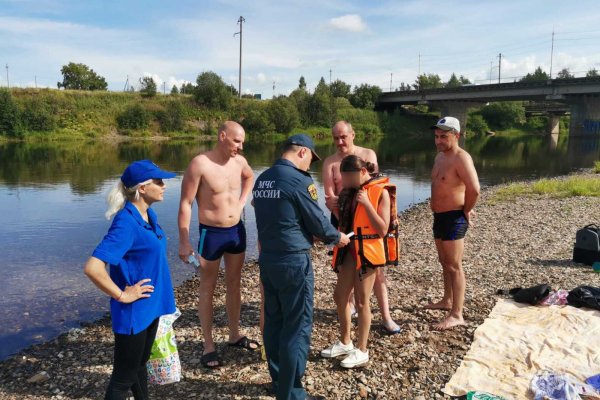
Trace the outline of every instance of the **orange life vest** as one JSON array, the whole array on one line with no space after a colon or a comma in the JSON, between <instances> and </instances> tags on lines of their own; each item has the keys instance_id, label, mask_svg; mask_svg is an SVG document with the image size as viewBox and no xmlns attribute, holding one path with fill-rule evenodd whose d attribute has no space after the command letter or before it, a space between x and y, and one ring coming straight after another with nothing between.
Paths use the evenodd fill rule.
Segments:
<instances>
[{"instance_id":1,"label":"orange life vest","mask_svg":"<svg viewBox=\"0 0 600 400\"><path fill-rule=\"evenodd\" d=\"M361 189L366 189L371 204L377 211L383 191L387 190L390 196L390 222L387 233L384 238L380 237L372 227L365 207L358 203L352 215L353 246L341 248L334 248L332 264L333 269L338 273L338 268L342 263L345 256L349 249L353 249L357 269L360 275L365 272L367 267L375 268L392 265L397 266L399 258L399 224L396 201L396 186L391 184L388 177L378 176L362 185ZM342 207L351 207L355 196L348 198ZM344 228L340 219L340 232Z\"/></svg>"}]
</instances>

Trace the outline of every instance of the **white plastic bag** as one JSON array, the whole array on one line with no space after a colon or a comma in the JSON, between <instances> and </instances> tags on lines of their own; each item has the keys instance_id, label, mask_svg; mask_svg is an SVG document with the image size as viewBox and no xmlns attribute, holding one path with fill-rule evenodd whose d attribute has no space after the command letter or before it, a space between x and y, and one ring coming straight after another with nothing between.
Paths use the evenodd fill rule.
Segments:
<instances>
[{"instance_id":1,"label":"white plastic bag","mask_svg":"<svg viewBox=\"0 0 600 400\"><path fill-rule=\"evenodd\" d=\"M161 315L156 335L152 348L150 358L147 364L148 378L150 383L162 385L181 381L181 367L173 326L174 321L181 316L181 311L177 308L174 314Z\"/></svg>"}]
</instances>

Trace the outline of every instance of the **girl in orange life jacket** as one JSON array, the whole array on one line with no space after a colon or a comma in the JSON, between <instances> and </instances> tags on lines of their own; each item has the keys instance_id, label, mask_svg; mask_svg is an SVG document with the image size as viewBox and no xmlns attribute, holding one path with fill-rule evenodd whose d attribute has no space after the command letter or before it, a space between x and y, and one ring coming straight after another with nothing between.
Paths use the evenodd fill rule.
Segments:
<instances>
[{"instance_id":1,"label":"girl in orange life jacket","mask_svg":"<svg viewBox=\"0 0 600 400\"><path fill-rule=\"evenodd\" d=\"M340 231L347 232L357 229L355 236L346 251L334 253L334 266L339 275L334 294L340 325L340 338L337 342L321 352L322 357L330 358L342 355L346 356L340 365L345 368L352 368L366 364L369 360L367 344L371 323L370 299L376 275L375 267L385 265L386 255L383 246L371 246L377 241L376 236L381 243L388 232L390 221L390 195L387 190L382 190L381 186L368 184L377 178L372 177L375 167L372 163L367 162L354 155L349 155L342 160L340 168L344 190L340 195L339 219L340 223ZM350 333L351 325L351 310L349 304L349 298L354 288L356 306L358 313L358 343L356 349L352 342ZM374 261L368 268L364 268L364 256ZM372 202L371 197L378 197L376 204ZM375 191L379 196L374 196ZM359 241L361 237L366 239Z\"/></svg>"}]
</instances>

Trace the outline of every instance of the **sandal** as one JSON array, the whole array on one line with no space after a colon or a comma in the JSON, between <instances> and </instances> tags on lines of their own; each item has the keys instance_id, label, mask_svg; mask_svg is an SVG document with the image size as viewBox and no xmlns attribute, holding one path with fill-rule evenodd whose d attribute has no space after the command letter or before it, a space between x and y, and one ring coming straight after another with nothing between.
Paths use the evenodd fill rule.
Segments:
<instances>
[{"instance_id":1,"label":"sandal","mask_svg":"<svg viewBox=\"0 0 600 400\"><path fill-rule=\"evenodd\" d=\"M206 368L213 369L218 368L222 366L222 362L216 350L212 352L205 354L203 354L200 361L201 361L201 365ZM217 363L214 365L210 365L214 363Z\"/></svg>"},{"instance_id":2,"label":"sandal","mask_svg":"<svg viewBox=\"0 0 600 400\"><path fill-rule=\"evenodd\" d=\"M243 348L250 351L254 351L258 349L260 347L259 343L255 340L250 339L246 336L244 336L234 343L228 343L228 346L234 347L238 347ZM255 345L257 347L252 347L251 345Z\"/></svg>"}]
</instances>

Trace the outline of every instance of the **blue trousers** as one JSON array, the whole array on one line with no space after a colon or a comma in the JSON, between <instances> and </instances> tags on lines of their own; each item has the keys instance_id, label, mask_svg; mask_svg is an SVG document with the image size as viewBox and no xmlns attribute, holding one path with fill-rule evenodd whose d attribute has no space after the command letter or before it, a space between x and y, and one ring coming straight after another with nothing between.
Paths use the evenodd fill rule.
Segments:
<instances>
[{"instance_id":1,"label":"blue trousers","mask_svg":"<svg viewBox=\"0 0 600 400\"><path fill-rule=\"evenodd\" d=\"M277 400L304 400L307 396L301 381L305 371L310 345L313 317L314 278L310 254L306 253L278 254L269 254L261 253L259 258L260 276L264 288L265 304L265 311L264 342L270 373Z\"/></svg>"}]
</instances>

